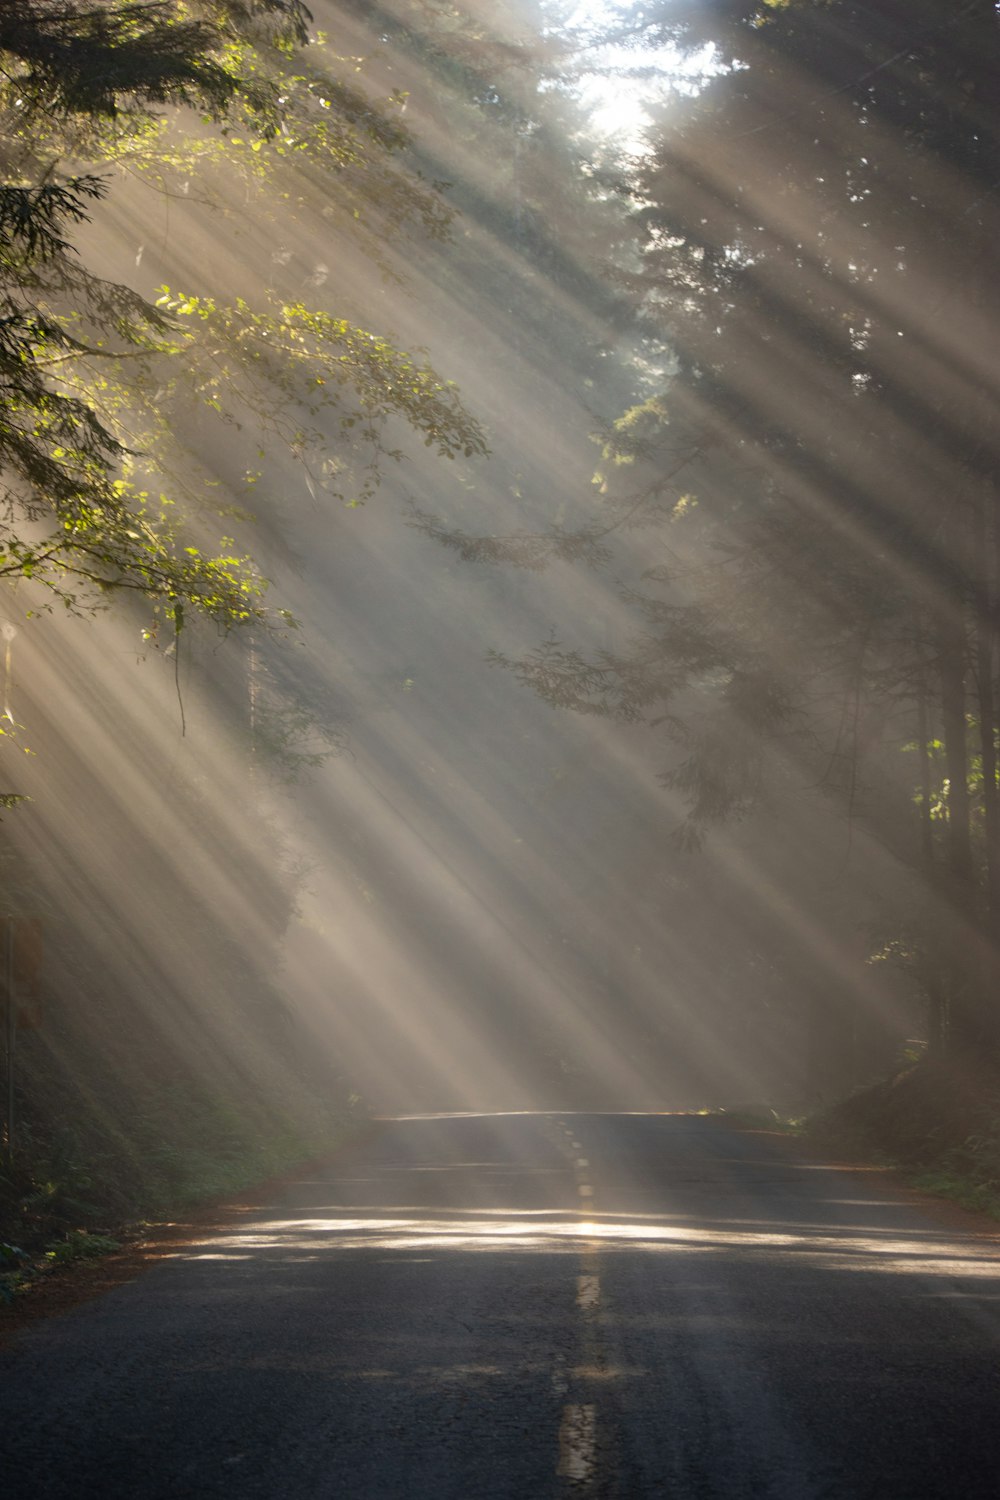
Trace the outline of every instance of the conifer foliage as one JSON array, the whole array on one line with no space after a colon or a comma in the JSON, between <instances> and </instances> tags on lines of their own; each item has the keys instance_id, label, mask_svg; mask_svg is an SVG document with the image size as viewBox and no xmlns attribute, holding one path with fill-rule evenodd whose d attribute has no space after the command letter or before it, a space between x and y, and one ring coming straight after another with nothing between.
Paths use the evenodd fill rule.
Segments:
<instances>
[{"instance_id":1,"label":"conifer foliage","mask_svg":"<svg viewBox=\"0 0 1000 1500\"><path fill-rule=\"evenodd\" d=\"M225 539L218 553L194 545L176 483L156 452L155 398L200 364L197 345L253 323L256 310L165 290L159 305L92 271L74 244L74 231L95 217L110 189L109 167L125 164L153 176L168 159L194 169L228 157L265 192L277 173L305 164L335 176L351 216L364 226L357 202L368 186L396 227L415 219L429 233L445 233L448 218L435 191L393 175L385 160L407 144L406 132L373 104L302 61L310 14L295 0L191 7L166 0L90 3L0 3L0 476L6 517L0 529L0 578L33 578L69 607L86 606L108 591L132 590L162 603L176 620L187 605L227 626L264 616L263 586L251 563ZM425 365L320 307L297 306L293 321L310 324L308 341L289 324L280 302L262 311L273 322L268 357L276 400L265 397L259 415L279 437L303 445L302 420L275 421L275 409L316 411L320 389L356 395L355 409L340 411L342 440L354 426L375 446L388 417L398 414L444 454L482 451L482 435L449 386ZM262 357L233 335L230 366L219 363L195 395L220 414L244 364ZM373 492L378 471L358 481L360 498Z\"/></svg>"}]
</instances>

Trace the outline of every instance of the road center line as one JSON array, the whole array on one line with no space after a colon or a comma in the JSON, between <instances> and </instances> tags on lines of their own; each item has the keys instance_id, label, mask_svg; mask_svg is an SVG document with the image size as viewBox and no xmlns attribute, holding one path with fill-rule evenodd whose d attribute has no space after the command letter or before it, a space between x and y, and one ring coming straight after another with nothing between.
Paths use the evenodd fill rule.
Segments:
<instances>
[{"instance_id":1,"label":"road center line","mask_svg":"<svg viewBox=\"0 0 1000 1500\"><path fill-rule=\"evenodd\" d=\"M599 1305L600 1299L600 1283L599 1276L595 1273L582 1273L577 1276L577 1306L587 1311Z\"/></svg>"},{"instance_id":2,"label":"road center line","mask_svg":"<svg viewBox=\"0 0 1000 1500\"><path fill-rule=\"evenodd\" d=\"M559 1433L559 1459L556 1472L559 1476L575 1481L586 1481L590 1479L595 1468L597 1423L595 1404L569 1404L564 1407Z\"/></svg>"},{"instance_id":3,"label":"road center line","mask_svg":"<svg viewBox=\"0 0 1000 1500\"><path fill-rule=\"evenodd\" d=\"M553 1367L551 1375L551 1384L554 1394L558 1397L562 1397L568 1392L569 1384L567 1373L565 1356L556 1355L553 1362Z\"/></svg>"}]
</instances>

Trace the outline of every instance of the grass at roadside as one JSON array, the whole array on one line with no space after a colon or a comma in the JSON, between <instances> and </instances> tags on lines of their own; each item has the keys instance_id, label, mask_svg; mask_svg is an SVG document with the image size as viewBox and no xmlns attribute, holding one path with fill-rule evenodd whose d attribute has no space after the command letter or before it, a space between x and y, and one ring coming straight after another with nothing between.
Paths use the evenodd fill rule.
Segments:
<instances>
[{"instance_id":1,"label":"grass at roadside","mask_svg":"<svg viewBox=\"0 0 1000 1500\"><path fill-rule=\"evenodd\" d=\"M995 1183L985 1183L978 1181L972 1176L964 1176L959 1173L940 1170L908 1174L908 1181L916 1188L953 1201L965 1208L985 1214L1000 1221L1000 1194Z\"/></svg>"}]
</instances>

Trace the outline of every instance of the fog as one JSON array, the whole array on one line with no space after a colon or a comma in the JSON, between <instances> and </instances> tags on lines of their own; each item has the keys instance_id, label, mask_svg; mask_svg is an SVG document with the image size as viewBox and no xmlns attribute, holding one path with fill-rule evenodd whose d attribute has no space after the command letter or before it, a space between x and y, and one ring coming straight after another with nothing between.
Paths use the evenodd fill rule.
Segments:
<instances>
[{"instance_id":1,"label":"fog","mask_svg":"<svg viewBox=\"0 0 1000 1500\"><path fill-rule=\"evenodd\" d=\"M355 508L324 492L325 470L238 411L241 428L188 414L174 433L185 466L254 517L204 523L233 529L298 625L219 636L202 622L148 641L149 610L117 599L94 617L45 610L29 584L8 592L4 617L15 626L8 693L19 736L6 761L12 787L31 798L3 822L8 890L46 929L46 1019L24 1042L57 1080L71 1075L98 1109L104 1088L127 1100L158 1076L184 1072L284 1107L310 1091L383 1112L544 1108L676 1110L755 1104L799 1106L822 1096L832 1064L814 1025L826 997L854 1014L871 1058L889 1062L919 1022L914 994L884 965L871 966L871 931L907 898L908 878L892 849L840 822L792 748L774 752L779 786L797 796L787 817L722 825L693 853L676 840L685 798L658 778L668 757L655 727L551 707L488 654L516 659L550 638L577 652L622 651L635 624L628 597L656 551L648 532L618 531L603 567L555 558L539 569L469 558L413 523L415 512L474 537L586 528L606 514L593 432L651 392L650 371L670 362L665 345L643 353L602 271L616 203L586 222L571 157L592 111L605 131L614 121L590 82L577 109L569 93L538 130L462 94L469 78L399 44L389 7L317 7L316 22L374 97L401 88L414 144L396 169L443 182L455 215L446 241L407 231L379 251L324 197L295 218L216 171L203 197L121 179L85 239L104 271L154 298L161 283L228 295L303 296L427 356L485 430L490 455L446 461L396 423L401 459L381 459L378 492ZM482 11L518 45L527 28L513 6ZM512 64L499 91L532 93ZM591 147L612 162L615 140L604 135ZM251 493L239 480L246 467L261 471ZM305 175L292 193L320 193Z\"/></svg>"}]
</instances>

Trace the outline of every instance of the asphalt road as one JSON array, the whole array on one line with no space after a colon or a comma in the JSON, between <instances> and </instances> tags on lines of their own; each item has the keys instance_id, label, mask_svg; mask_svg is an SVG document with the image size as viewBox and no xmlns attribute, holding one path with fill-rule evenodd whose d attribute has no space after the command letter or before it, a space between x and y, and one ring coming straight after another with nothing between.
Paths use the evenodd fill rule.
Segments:
<instances>
[{"instance_id":1,"label":"asphalt road","mask_svg":"<svg viewBox=\"0 0 1000 1500\"><path fill-rule=\"evenodd\" d=\"M840 1173L806 1158L795 1144L692 1117L563 1114L394 1120L315 1179L296 1183L275 1203L161 1262L134 1283L26 1331L0 1359L0 1493L8 1500L214 1496L300 1500L543 1500L547 1497L773 1497L778 1500L1000 1497L1000 1256L996 1242L919 1211L873 1173Z\"/></svg>"}]
</instances>

